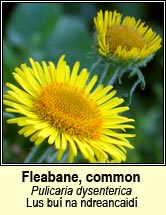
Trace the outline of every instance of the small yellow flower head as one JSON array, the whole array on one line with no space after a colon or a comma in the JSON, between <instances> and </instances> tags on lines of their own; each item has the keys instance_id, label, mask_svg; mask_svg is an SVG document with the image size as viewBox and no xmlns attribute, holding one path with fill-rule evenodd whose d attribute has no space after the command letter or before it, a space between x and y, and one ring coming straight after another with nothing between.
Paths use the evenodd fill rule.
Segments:
<instances>
[{"instance_id":1,"label":"small yellow flower head","mask_svg":"<svg viewBox=\"0 0 166 215\"><path fill-rule=\"evenodd\" d=\"M96 27L99 52L102 56L108 57L115 57L120 59L124 61L128 61L136 58L139 62L143 60L149 56L153 55L161 46L161 41L162 41L161 37L151 30L152 29L145 25L145 23L140 20L136 21L134 17L127 16L122 20L122 14L116 12L106 11L105 12L99 11L97 15L98 16L94 18L94 22Z\"/></svg>"},{"instance_id":2,"label":"small yellow flower head","mask_svg":"<svg viewBox=\"0 0 166 215\"><path fill-rule=\"evenodd\" d=\"M20 68L16 68L13 75L20 87L18 87L10 83L6 84L9 89L4 96L4 104L7 105L6 111L20 114L20 117L9 119L7 123L16 123L22 127L19 134L29 138L36 145L40 145L45 139L50 145L54 144L58 152L57 159L60 160L68 148L68 161L73 162L74 157L76 157L78 148L84 157L90 162L120 162L126 160L126 151L125 147L134 148L126 138L134 137L136 135L127 133L125 129L135 128L127 123L135 121L120 115L130 108L124 106L118 107L123 102L123 98L113 97L116 93L112 86L105 87L101 84L95 89L93 89L97 81L97 75L93 76L87 84L89 73L84 67L78 74L80 62L76 62L71 70L64 59L64 55L60 57L56 67L51 61L48 65L43 61L41 65L30 58L30 67L23 63Z\"/></svg>"}]
</instances>

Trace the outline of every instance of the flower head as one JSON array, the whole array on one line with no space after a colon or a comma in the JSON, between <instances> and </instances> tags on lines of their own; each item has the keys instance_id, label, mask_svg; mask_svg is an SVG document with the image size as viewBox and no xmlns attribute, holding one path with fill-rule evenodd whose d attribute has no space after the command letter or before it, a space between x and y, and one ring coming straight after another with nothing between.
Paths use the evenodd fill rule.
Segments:
<instances>
[{"instance_id":1,"label":"flower head","mask_svg":"<svg viewBox=\"0 0 166 215\"><path fill-rule=\"evenodd\" d=\"M127 133L126 129L135 128L127 123L135 121L118 114L130 109L124 106L118 107L123 102L123 98L113 97L116 93L112 86L105 87L101 84L94 89L97 79L96 74L88 83L89 72L84 68L78 74L80 62L76 62L71 70L64 59L64 55L60 57L56 67L51 61L48 65L43 61L41 65L30 58L30 67L23 63L20 68L16 68L13 76L20 86L20 88L10 83L6 84L9 89L4 96L4 104L7 105L6 111L21 114L20 117L9 119L7 123L17 123L21 128L18 133L30 138L37 146L47 139L48 144L54 144L56 149L58 150L57 159L60 160L67 148L69 152L68 157L69 162L73 162L74 157L77 155L77 149L79 149L83 156L90 162L118 162L125 161L126 157L126 151L125 147L134 148L126 138L134 137L136 135Z\"/></svg>"},{"instance_id":2,"label":"flower head","mask_svg":"<svg viewBox=\"0 0 166 215\"><path fill-rule=\"evenodd\" d=\"M106 11L105 12L99 11L97 15L98 16L94 18L94 22L96 27L98 43L99 53L104 56L109 57L113 57L118 58L125 61L136 59L139 61L143 60L148 57L153 55L161 46L160 44L162 39L159 35L152 31L152 29L145 25L145 23L140 20L136 21L134 17L127 16L122 20L122 14L116 12Z\"/></svg>"}]
</instances>

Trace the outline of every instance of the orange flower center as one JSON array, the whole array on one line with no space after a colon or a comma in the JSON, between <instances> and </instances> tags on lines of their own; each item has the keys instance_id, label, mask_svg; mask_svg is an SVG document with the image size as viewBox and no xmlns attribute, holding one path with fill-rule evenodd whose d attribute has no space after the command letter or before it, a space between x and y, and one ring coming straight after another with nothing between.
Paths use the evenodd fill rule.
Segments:
<instances>
[{"instance_id":1,"label":"orange flower center","mask_svg":"<svg viewBox=\"0 0 166 215\"><path fill-rule=\"evenodd\" d=\"M100 110L96 103L91 100L87 95L85 95L83 90L78 90L64 83L54 83L45 87L41 92L40 96L35 100L34 105L35 112L36 112L42 121L49 122L49 124L53 126L60 131L66 133L70 135L74 135L78 137L85 137L90 138L94 140L98 139L100 135L102 122L102 118Z\"/></svg>"},{"instance_id":2,"label":"orange flower center","mask_svg":"<svg viewBox=\"0 0 166 215\"><path fill-rule=\"evenodd\" d=\"M118 47L119 46L123 47L122 48L122 49L126 48L127 51L129 51L133 48L136 47L134 48L142 49L145 45L145 43L143 39L139 33L130 28L129 28L122 26L113 26L107 30L106 37L106 43L109 44L109 49L110 53L114 53Z\"/></svg>"}]
</instances>

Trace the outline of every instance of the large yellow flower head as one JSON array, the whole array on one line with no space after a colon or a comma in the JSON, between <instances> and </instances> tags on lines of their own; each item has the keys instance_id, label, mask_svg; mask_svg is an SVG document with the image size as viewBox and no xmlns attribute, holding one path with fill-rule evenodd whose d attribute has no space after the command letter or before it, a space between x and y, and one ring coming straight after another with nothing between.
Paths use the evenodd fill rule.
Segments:
<instances>
[{"instance_id":1,"label":"large yellow flower head","mask_svg":"<svg viewBox=\"0 0 166 215\"><path fill-rule=\"evenodd\" d=\"M123 98L113 97L116 93L112 86L105 87L102 85L97 86L95 90L94 87L97 81L97 75L93 76L88 82L89 72L84 68L78 74L80 62L76 62L71 70L64 59L64 55L60 57L56 67L51 61L48 65L43 61L41 65L30 58L30 67L23 63L20 68L16 68L13 76L20 86L20 88L10 83L6 84L9 89L4 96L4 104L7 105L6 111L21 114L22 116L10 119L8 119L8 123L16 123L23 128L18 133L28 138L37 145L41 144L46 139L50 145L53 144L58 151L57 158L59 161L68 148L68 158L69 162L73 162L74 157L76 157L78 147L84 158L91 162L120 162L126 160L126 151L125 147L134 148L126 138L134 137L136 135L127 133L126 129L135 128L127 123L135 121L120 115L121 113L130 109L126 106L118 107L123 102Z\"/></svg>"},{"instance_id":2,"label":"large yellow flower head","mask_svg":"<svg viewBox=\"0 0 166 215\"><path fill-rule=\"evenodd\" d=\"M94 22L96 27L99 52L102 56L111 57L117 57L122 60L126 61L136 59L139 61L143 60L147 57L153 55L161 46L161 41L162 41L161 37L151 30L152 29L145 25L145 23L140 20L136 21L134 17L127 16L122 20L122 14L116 12L106 11L105 12L99 11L97 15L98 16L94 18Z\"/></svg>"}]
</instances>

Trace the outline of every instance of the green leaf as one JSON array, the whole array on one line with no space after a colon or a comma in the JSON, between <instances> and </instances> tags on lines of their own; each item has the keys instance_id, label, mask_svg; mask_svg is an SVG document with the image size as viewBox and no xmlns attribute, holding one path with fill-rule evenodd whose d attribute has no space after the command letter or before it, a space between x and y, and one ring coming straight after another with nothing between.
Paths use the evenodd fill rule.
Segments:
<instances>
[{"instance_id":1,"label":"green leaf","mask_svg":"<svg viewBox=\"0 0 166 215\"><path fill-rule=\"evenodd\" d=\"M10 81L14 80L13 79L12 75L11 75L14 70L14 69L18 64L19 60L17 54L16 56L15 51L11 45L8 40L4 40L3 43L3 76L4 74L3 78L4 82Z\"/></svg>"},{"instance_id":2,"label":"green leaf","mask_svg":"<svg viewBox=\"0 0 166 215\"><path fill-rule=\"evenodd\" d=\"M45 59L56 61L61 55L65 54L66 55L66 59L67 61L70 65L76 62L77 60L81 62L81 66L84 67L89 68L92 64L92 59L88 58L88 54L91 50L91 45L92 39L89 34L87 29L84 24L80 20L70 16L63 16L59 21L55 30L49 39L45 44L42 51L46 50L45 55Z\"/></svg>"},{"instance_id":3,"label":"green leaf","mask_svg":"<svg viewBox=\"0 0 166 215\"><path fill-rule=\"evenodd\" d=\"M8 39L14 44L21 47L24 47L28 45L31 46L36 46L41 44L49 36L57 22L61 9L61 4L57 4L37 3L20 3L16 8L10 19L7 30Z\"/></svg>"}]
</instances>

